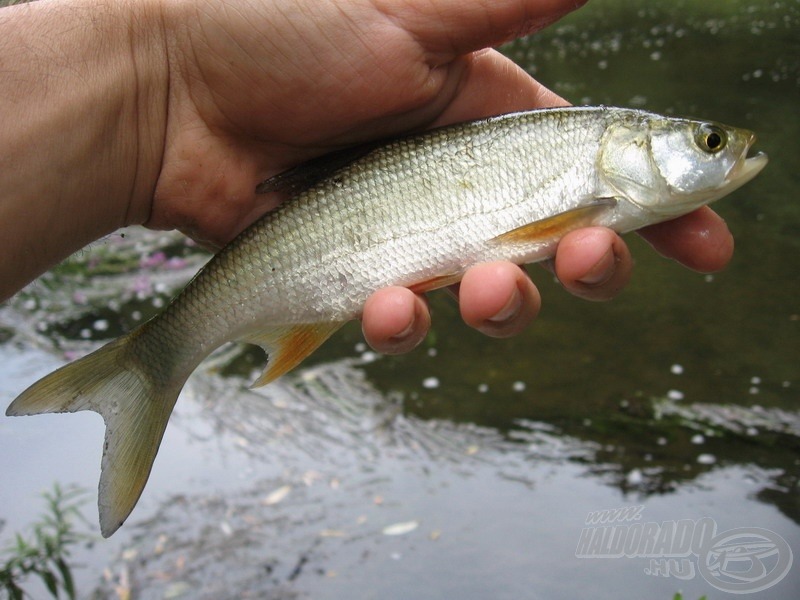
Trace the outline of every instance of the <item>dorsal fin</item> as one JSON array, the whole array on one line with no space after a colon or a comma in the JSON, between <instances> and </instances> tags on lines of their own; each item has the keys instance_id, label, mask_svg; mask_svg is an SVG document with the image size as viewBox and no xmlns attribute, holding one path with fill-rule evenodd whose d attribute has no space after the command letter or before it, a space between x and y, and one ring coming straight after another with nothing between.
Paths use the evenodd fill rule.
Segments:
<instances>
[{"instance_id":1,"label":"dorsal fin","mask_svg":"<svg viewBox=\"0 0 800 600\"><path fill-rule=\"evenodd\" d=\"M387 142L383 140L346 148L328 153L291 168L265 180L256 187L256 193L260 194L274 192L280 192L292 197L312 187L341 169L367 154L374 149Z\"/></svg>"}]
</instances>

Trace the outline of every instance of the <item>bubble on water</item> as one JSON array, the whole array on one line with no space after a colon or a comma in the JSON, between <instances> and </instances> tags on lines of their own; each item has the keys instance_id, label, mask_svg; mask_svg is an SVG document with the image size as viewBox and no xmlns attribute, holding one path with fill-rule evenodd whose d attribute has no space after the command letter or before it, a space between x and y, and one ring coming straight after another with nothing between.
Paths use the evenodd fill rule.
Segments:
<instances>
[{"instance_id":1,"label":"bubble on water","mask_svg":"<svg viewBox=\"0 0 800 600\"><path fill-rule=\"evenodd\" d=\"M697 434L691 437L691 443L696 445L700 445L705 443L705 437L701 434Z\"/></svg>"},{"instance_id":2,"label":"bubble on water","mask_svg":"<svg viewBox=\"0 0 800 600\"><path fill-rule=\"evenodd\" d=\"M427 355L430 357L436 357L438 353L438 350L435 348L429 348L427 351Z\"/></svg>"},{"instance_id":3,"label":"bubble on water","mask_svg":"<svg viewBox=\"0 0 800 600\"><path fill-rule=\"evenodd\" d=\"M683 392L679 390L672 389L667 392L667 399L678 401L683 400L685 396Z\"/></svg>"},{"instance_id":4,"label":"bubble on water","mask_svg":"<svg viewBox=\"0 0 800 600\"><path fill-rule=\"evenodd\" d=\"M378 359L378 354L372 351L364 351L360 357L361 361L368 364L374 362Z\"/></svg>"},{"instance_id":5,"label":"bubble on water","mask_svg":"<svg viewBox=\"0 0 800 600\"><path fill-rule=\"evenodd\" d=\"M714 276L711 274L706 274L704 277L705 284L706 283L712 283L714 280Z\"/></svg>"},{"instance_id":6,"label":"bubble on water","mask_svg":"<svg viewBox=\"0 0 800 600\"><path fill-rule=\"evenodd\" d=\"M632 469L628 474L626 478L626 483L630 486L637 486L642 484L644 480L643 472L639 469Z\"/></svg>"},{"instance_id":7,"label":"bubble on water","mask_svg":"<svg viewBox=\"0 0 800 600\"><path fill-rule=\"evenodd\" d=\"M138 321L142 319L142 314L140 311L136 310L131 313L131 318L136 321Z\"/></svg>"},{"instance_id":8,"label":"bubble on water","mask_svg":"<svg viewBox=\"0 0 800 600\"><path fill-rule=\"evenodd\" d=\"M715 464L717 459L713 454L704 453L697 456L697 463L704 465L710 465Z\"/></svg>"},{"instance_id":9,"label":"bubble on water","mask_svg":"<svg viewBox=\"0 0 800 600\"><path fill-rule=\"evenodd\" d=\"M489 391L489 387L487 383L482 383L477 386L477 391L480 393L486 393Z\"/></svg>"},{"instance_id":10,"label":"bubble on water","mask_svg":"<svg viewBox=\"0 0 800 600\"><path fill-rule=\"evenodd\" d=\"M81 330L79 334L82 339L90 339L92 335L91 329L85 328Z\"/></svg>"},{"instance_id":11,"label":"bubble on water","mask_svg":"<svg viewBox=\"0 0 800 600\"><path fill-rule=\"evenodd\" d=\"M97 331L107 331L109 327L109 324L108 320L104 319L100 319L96 321L95 321L93 325L93 328Z\"/></svg>"},{"instance_id":12,"label":"bubble on water","mask_svg":"<svg viewBox=\"0 0 800 600\"><path fill-rule=\"evenodd\" d=\"M157 308L160 308L164 306L164 299L159 297L155 297L152 301L152 305Z\"/></svg>"},{"instance_id":13,"label":"bubble on water","mask_svg":"<svg viewBox=\"0 0 800 600\"><path fill-rule=\"evenodd\" d=\"M663 437L659 437L656 442L658 446L663 446L667 445L668 441L665 437L661 436Z\"/></svg>"},{"instance_id":14,"label":"bubble on water","mask_svg":"<svg viewBox=\"0 0 800 600\"><path fill-rule=\"evenodd\" d=\"M405 535L417 529L420 523L419 520L411 520L411 521L395 523L387 526L383 528L382 533L388 536L398 536Z\"/></svg>"},{"instance_id":15,"label":"bubble on water","mask_svg":"<svg viewBox=\"0 0 800 600\"><path fill-rule=\"evenodd\" d=\"M355 344L354 348L355 352L359 353L363 353L367 350L367 346L365 342L360 342L356 344Z\"/></svg>"},{"instance_id":16,"label":"bubble on water","mask_svg":"<svg viewBox=\"0 0 800 600\"><path fill-rule=\"evenodd\" d=\"M526 388L526 384L522 381L515 381L512 385L512 390L516 392L521 392L525 390Z\"/></svg>"},{"instance_id":17,"label":"bubble on water","mask_svg":"<svg viewBox=\"0 0 800 600\"><path fill-rule=\"evenodd\" d=\"M762 381L762 379L761 378L757 376L752 376L750 382L753 385L760 385Z\"/></svg>"},{"instance_id":18,"label":"bubble on water","mask_svg":"<svg viewBox=\"0 0 800 600\"><path fill-rule=\"evenodd\" d=\"M608 61L606 60L602 60L597 63L597 65L598 69L602 70L606 70L608 67Z\"/></svg>"},{"instance_id":19,"label":"bubble on water","mask_svg":"<svg viewBox=\"0 0 800 600\"><path fill-rule=\"evenodd\" d=\"M684 369L682 365L678 364L673 364L670 368L671 373L674 374L679 375L683 373Z\"/></svg>"},{"instance_id":20,"label":"bubble on water","mask_svg":"<svg viewBox=\"0 0 800 600\"><path fill-rule=\"evenodd\" d=\"M35 300L36 299L30 298L26 300L25 300L23 304L23 308L30 311L35 309L37 304Z\"/></svg>"},{"instance_id":21,"label":"bubble on water","mask_svg":"<svg viewBox=\"0 0 800 600\"><path fill-rule=\"evenodd\" d=\"M760 393L760 389L759 388L755 386L751 386L748 391L749 391L749 394L753 395L757 395Z\"/></svg>"},{"instance_id":22,"label":"bubble on water","mask_svg":"<svg viewBox=\"0 0 800 600\"><path fill-rule=\"evenodd\" d=\"M428 389L435 389L439 387L440 383L439 379L435 377L426 377L422 382L423 388Z\"/></svg>"},{"instance_id":23,"label":"bubble on water","mask_svg":"<svg viewBox=\"0 0 800 600\"><path fill-rule=\"evenodd\" d=\"M657 51L650 53L650 59L654 61L658 61L661 60L662 56L662 52L658 51Z\"/></svg>"}]
</instances>

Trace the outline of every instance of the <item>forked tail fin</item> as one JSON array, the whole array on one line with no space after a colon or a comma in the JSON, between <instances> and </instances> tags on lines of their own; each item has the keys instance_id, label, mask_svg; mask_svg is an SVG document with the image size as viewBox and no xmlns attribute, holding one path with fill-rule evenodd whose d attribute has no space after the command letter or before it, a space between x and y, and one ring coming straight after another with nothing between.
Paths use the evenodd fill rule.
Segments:
<instances>
[{"instance_id":1,"label":"forked tail fin","mask_svg":"<svg viewBox=\"0 0 800 600\"><path fill-rule=\"evenodd\" d=\"M147 481L170 415L185 380L164 384L129 352L130 336L125 336L110 343L85 357L63 367L40 380L25 391L7 408L6 415L12 416L92 410L102 415L106 425L105 441L101 467L98 501L102 536L108 537L120 527L135 506Z\"/></svg>"}]
</instances>

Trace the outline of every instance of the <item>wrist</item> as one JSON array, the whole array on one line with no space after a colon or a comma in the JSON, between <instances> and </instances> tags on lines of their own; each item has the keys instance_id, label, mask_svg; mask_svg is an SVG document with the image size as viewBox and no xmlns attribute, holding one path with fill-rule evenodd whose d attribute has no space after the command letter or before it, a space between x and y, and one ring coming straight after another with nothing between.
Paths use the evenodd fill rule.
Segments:
<instances>
[{"instance_id":1,"label":"wrist","mask_svg":"<svg viewBox=\"0 0 800 600\"><path fill-rule=\"evenodd\" d=\"M167 40L162 9L164 3L158 0L121 0L116 3L120 20L127 29L125 41L128 45L125 84L127 95L123 117L129 122L121 128L129 134L121 141L120 151L124 164L133 169L128 174L129 190L125 212L118 226L146 223L150 217L154 192L162 164L165 145L169 84L169 70Z\"/></svg>"},{"instance_id":2,"label":"wrist","mask_svg":"<svg viewBox=\"0 0 800 600\"><path fill-rule=\"evenodd\" d=\"M163 151L168 81L164 36L156 0L54 0L0 9L0 114L0 222L13 225L0 238L0 253L5 257L0 269L0 300L81 247L123 225L146 221Z\"/></svg>"}]
</instances>

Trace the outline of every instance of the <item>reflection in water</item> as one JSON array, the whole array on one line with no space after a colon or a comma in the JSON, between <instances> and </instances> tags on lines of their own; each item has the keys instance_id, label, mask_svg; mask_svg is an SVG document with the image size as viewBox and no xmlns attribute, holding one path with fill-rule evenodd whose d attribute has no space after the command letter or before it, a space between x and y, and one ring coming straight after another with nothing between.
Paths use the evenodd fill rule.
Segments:
<instances>
[{"instance_id":1,"label":"reflection in water","mask_svg":"<svg viewBox=\"0 0 800 600\"><path fill-rule=\"evenodd\" d=\"M420 419L400 413L398 399L376 391L353 360L344 360L304 370L262 390L249 391L240 379L224 379L204 373L192 379L173 424L183 431L188 447L211 447L227 473L213 478L213 489L185 490L169 495L151 517L131 527L132 541L112 567L107 588L122 586L147 599L182 594L202 598L262 596L266 589L273 598L348 596L355 584L370 598L443 597L441 580L429 590L419 590L415 576L432 577L431 564L439 575L463 568L484 570L482 586L463 576L447 584L455 598L481 598L512 576L521 593L525 586L545 583L563 590L547 597L573 597L581 591L559 582L576 561L573 550L588 512L612 506L640 504L657 514L665 509L646 501L647 478L656 477L658 469L644 472L625 494L593 484L591 474L616 469L597 460L600 444L576 440L543 423L522 420L505 436L489 428ZM718 494L715 478L747 480L750 490L771 489L773 474L751 467L699 478L693 491L676 490L679 504L697 494L710 496L721 514L738 495ZM557 556L553 582L540 572L521 575L518 567L527 561L547 561L550 546ZM612 578L625 571L625 563L608 566L595 576L613 589ZM475 550L485 545L499 549L497 561ZM675 586L667 580L663 582L665 598Z\"/></svg>"},{"instance_id":2,"label":"reflection in water","mask_svg":"<svg viewBox=\"0 0 800 600\"><path fill-rule=\"evenodd\" d=\"M247 391L234 381L205 376L194 377L188 390L195 412L189 419L182 408L176 423L193 443L216 444L229 468L240 468L248 481L231 491L170 496L150 519L136 526L134 543L113 571L134 590L148 589L155 597L186 586L204 597L237 596L269 586L278 597L292 597L291 587L302 577L323 581L336 576L329 563L356 570L385 546L395 548L388 555L410 550L405 543L389 541L394 536L414 535L414 544L436 544L441 536L454 534L442 517L419 506L435 506L441 488L460 487L461 482L486 478L527 492L536 486L535 470L554 467L571 458L592 459L593 446L551 434L546 425L529 423L519 430L517 441L510 441L493 430L402 416L397 398L382 396L348 360L309 369L263 390ZM462 500L480 520L492 518L491 486L480 496ZM348 556L343 564L330 556ZM264 479L263 472L278 472Z\"/></svg>"}]
</instances>

